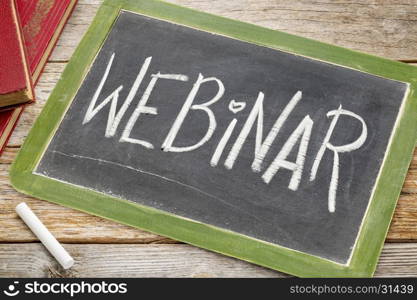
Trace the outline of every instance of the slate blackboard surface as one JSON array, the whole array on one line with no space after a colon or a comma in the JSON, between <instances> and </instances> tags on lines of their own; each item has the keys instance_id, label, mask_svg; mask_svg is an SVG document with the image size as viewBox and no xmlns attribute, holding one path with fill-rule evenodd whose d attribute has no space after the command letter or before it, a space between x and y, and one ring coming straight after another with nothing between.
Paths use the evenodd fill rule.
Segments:
<instances>
[{"instance_id":1,"label":"slate blackboard surface","mask_svg":"<svg viewBox=\"0 0 417 300\"><path fill-rule=\"evenodd\" d=\"M397 118L407 89L406 84L335 65L295 55L129 12L121 12L35 171L37 174L125 199L228 230L344 264L348 262L375 184ZM224 93L218 101L208 106L213 113L217 125L210 139L197 149L185 152L163 152L162 145L200 73L204 78L215 77L224 85ZM302 97L287 118L265 157L261 172L254 172L251 168L255 153L258 118L251 129L231 169L226 168L224 163L253 108L260 92L264 93L262 142L292 98L300 90ZM284 168L279 169L268 184L261 177L307 114L313 122L301 178L296 191L288 188L293 172ZM365 125L357 118L341 114L330 138L331 145L340 146L355 142L367 127L366 139L359 148L353 151L340 153L335 209L332 213L328 207L329 189L334 163L334 153L326 148L318 168L315 180L310 181L311 170L334 117L329 112L338 110L340 106L362 118ZM150 62L139 88L113 136L105 136L111 102L107 104L86 122L87 110L109 65L108 76L97 99L96 108L121 85L116 111L120 111L138 74L148 57ZM210 124L207 112L196 109L188 112L173 142L175 147L187 147L200 141L207 132ZM153 150L132 141L120 141L123 132L151 79L157 72L187 75L181 80L159 79L151 93L146 106L156 108L156 112L140 114L130 133L130 138L143 140L153 145ZM192 104L202 104L213 98L220 88L214 80L201 86ZM209 163L228 126L235 117L236 125L215 167ZM286 160L295 163L300 143L298 139ZM230 101L245 102L245 107L236 105L229 109Z\"/></svg>"}]
</instances>

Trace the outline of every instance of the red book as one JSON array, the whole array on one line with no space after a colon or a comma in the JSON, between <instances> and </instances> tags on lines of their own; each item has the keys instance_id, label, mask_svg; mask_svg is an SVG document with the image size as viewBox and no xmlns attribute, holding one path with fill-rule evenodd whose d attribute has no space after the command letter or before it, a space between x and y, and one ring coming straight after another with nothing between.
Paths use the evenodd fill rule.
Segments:
<instances>
[{"instance_id":1,"label":"red book","mask_svg":"<svg viewBox=\"0 0 417 300\"><path fill-rule=\"evenodd\" d=\"M15 127L23 109L23 105L11 110L0 111L0 155L12 132Z\"/></svg>"},{"instance_id":2,"label":"red book","mask_svg":"<svg viewBox=\"0 0 417 300\"><path fill-rule=\"evenodd\" d=\"M17 14L16 4L14 0L0 0L0 35L1 39L0 48L0 108L23 103L33 100L34 96L29 68L26 58L26 53L19 18Z\"/></svg>"},{"instance_id":3,"label":"red book","mask_svg":"<svg viewBox=\"0 0 417 300\"><path fill-rule=\"evenodd\" d=\"M36 83L45 64L55 44L77 1L78 0L17 0L17 9L25 43L28 64L33 82ZM23 110L23 106L14 109L0 112L0 153L6 144L9 137L18 120L20 115Z\"/></svg>"},{"instance_id":4,"label":"red book","mask_svg":"<svg viewBox=\"0 0 417 300\"><path fill-rule=\"evenodd\" d=\"M17 8L20 18L30 69L34 82L36 82L55 44L77 1L75 0L17 0Z\"/></svg>"}]
</instances>

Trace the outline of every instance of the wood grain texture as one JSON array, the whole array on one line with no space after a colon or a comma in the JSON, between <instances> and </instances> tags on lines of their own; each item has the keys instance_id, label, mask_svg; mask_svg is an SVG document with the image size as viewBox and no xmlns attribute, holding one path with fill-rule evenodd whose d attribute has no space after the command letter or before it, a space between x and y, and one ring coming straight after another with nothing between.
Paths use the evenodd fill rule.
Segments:
<instances>
[{"instance_id":1,"label":"wood grain texture","mask_svg":"<svg viewBox=\"0 0 417 300\"><path fill-rule=\"evenodd\" d=\"M183 277L279 277L283 274L182 244L160 245L145 245L149 243L176 243L169 239L23 195L15 191L9 184L8 170L20 147L60 76L65 66L92 20L102 0L80 0L61 37L36 87L37 103L28 106L10 140L9 145L0 157L0 242L8 242L0 245L0 276L69 277L80 276ZM174 3L220 15L374 54L395 59L417 62L417 0L374 0L338 1L242 0L168 0ZM77 265L69 272L62 271L39 243L23 244L38 241L16 215L13 208L21 201L26 201L40 217L60 241L73 244L66 246L77 260ZM417 154L416 150L387 238L389 242L417 241ZM417 243L386 244L376 276L417 276Z\"/></svg>"},{"instance_id":2,"label":"wood grain texture","mask_svg":"<svg viewBox=\"0 0 417 300\"><path fill-rule=\"evenodd\" d=\"M158 245L104 244L69 244L63 245L74 258L77 263L69 270L63 270L40 243L32 243L30 244L0 244L0 277L136 277L255 277L289 277L289 275L274 271L232 258L187 245ZM386 244L381 256L375 277L417 277L417 244L398 244Z\"/></svg>"},{"instance_id":3,"label":"wood grain texture","mask_svg":"<svg viewBox=\"0 0 417 300\"><path fill-rule=\"evenodd\" d=\"M328 1L256 0L167 0L169 2L211 13L306 37L333 44L385 57L400 60L416 60L417 56L415 49L417 32L417 2L413 0L362 0L348 1L344 0ZM80 0L62 35L52 56L51 60L65 61L69 59L92 20L102 0Z\"/></svg>"}]
</instances>

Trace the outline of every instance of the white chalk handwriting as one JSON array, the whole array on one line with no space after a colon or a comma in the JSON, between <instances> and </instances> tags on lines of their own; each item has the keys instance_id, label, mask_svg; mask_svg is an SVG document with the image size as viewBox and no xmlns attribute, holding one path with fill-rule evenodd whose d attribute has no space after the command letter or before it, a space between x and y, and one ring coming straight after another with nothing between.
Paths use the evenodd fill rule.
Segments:
<instances>
[{"instance_id":1,"label":"white chalk handwriting","mask_svg":"<svg viewBox=\"0 0 417 300\"><path fill-rule=\"evenodd\" d=\"M233 168L250 133L255 130L255 143L253 153L253 159L250 166L252 172L261 173L261 178L266 185L270 184L280 169L290 170L292 174L287 188L296 192L299 188L302 180L314 123L310 115L305 115L287 139L272 161L266 166L265 159L292 113L303 100L303 94L301 90L296 90L289 100L283 99L276 99L285 103L283 110L276 116L276 120L264 138L264 100L266 96L263 91L259 91L254 103L239 132L234 134L239 122L238 114L246 109L248 101L241 101L234 99L223 99L225 87L221 79L214 77L207 77L200 73L193 84L183 104L160 146L164 152L190 152L202 147L212 139L213 135L218 128L216 116L211 106L222 101L226 101L231 119L216 145L211 158L207 158L209 166L218 168L223 153L229 144L230 149L224 159L224 168L229 171ZM328 210L331 214L336 211L336 197L339 183L340 154L354 151L363 146L367 139L368 129L365 120L357 114L344 108L340 104L338 108L327 112L327 118L331 118L330 124L317 152L312 161L309 180L315 181L324 155L328 149L333 156L333 161L328 190ZM115 136L118 131L118 127L136 96L141 85L145 79L152 61L152 57L147 57L142 64L125 100L118 109L118 102L124 86L121 84L108 95L101 95L112 68L116 56L113 52L108 62L103 75L85 113L82 124L86 125L109 104L107 123L104 133L104 137L111 138ZM121 133L119 142L136 144L150 150L155 148L154 144L148 141L131 137L131 133L141 114L158 115L158 109L147 104L151 95L159 80L169 80L187 82L193 80L186 74L167 74L160 71L149 75L150 79L148 84ZM195 111L203 112L208 121L207 129L204 135L198 138L194 144L186 146L175 146L175 141L186 117ZM342 145L334 146L331 140L341 115L351 117L350 122L361 122L361 132L355 141ZM209 82L216 87L209 99L198 99L198 105L196 100L200 88ZM296 150L296 157L295 161L288 160L289 154Z\"/></svg>"}]
</instances>

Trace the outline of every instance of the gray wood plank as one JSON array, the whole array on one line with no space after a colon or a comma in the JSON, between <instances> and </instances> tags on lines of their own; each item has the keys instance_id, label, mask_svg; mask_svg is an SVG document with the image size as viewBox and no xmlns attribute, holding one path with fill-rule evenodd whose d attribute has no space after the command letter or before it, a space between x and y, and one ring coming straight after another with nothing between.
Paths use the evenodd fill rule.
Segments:
<instances>
[{"instance_id":1,"label":"gray wood plank","mask_svg":"<svg viewBox=\"0 0 417 300\"><path fill-rule=\"evenodd\" d=\"M236 259L228 257L184 244L166 245L104 244L65 244L64 246L74 258L76 262L70 270L63 270L52 257L48 254L43 246L37 243L24 243L22 244L0 244L0 277L288 277L288 275L261 267ZM379 262L375 277L417 277L417 243L392 243L385 246Z\"/></svg>"},{"instance_id":2,"label":"gray wood plank","mask_svg":"<svg viewBox=\"0 0 417 300\"><path fill-rule=\"evenodd\" d=\"M416 46L417 42L417 0L384 0L374 1L362 0L348 1L344 0L328 1L250 0L167 0L173 3L203 11L306 37L333 44L389 58L400 60L417 60ZM80 0L59 41L51 59L61 61L68 60L87 29L103 0Z\"/></svg>"}]
</instances>

